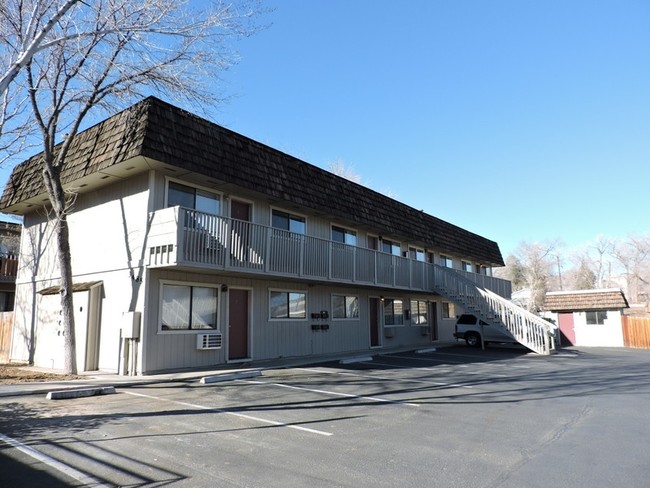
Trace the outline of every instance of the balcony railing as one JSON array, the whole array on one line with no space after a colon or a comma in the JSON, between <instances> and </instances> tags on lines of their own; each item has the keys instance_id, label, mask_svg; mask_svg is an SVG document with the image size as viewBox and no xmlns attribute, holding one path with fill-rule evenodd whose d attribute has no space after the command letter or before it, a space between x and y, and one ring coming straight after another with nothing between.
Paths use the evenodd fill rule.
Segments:
<instances>
[{"instance_id":1,"label":"balcony railing","mask_svg":"<svg viewBox=\"0 0 650 488\"><path fill-rule=\"evenodd\" d=\"M435 265L402 257L319 238L290 232L249 222L217 216L179 207L172 207L154 212L151 217L151 226L149 234L149 267L188 266L236 271L274 276L297 277L311 280L379 286L409 290L434 292L437 276L440 272ZM468 278L502 296L510 297L510 282L472 273L462 273Z\"/></svg>"},{"instance_id":2,"label":"balcony railing","mask_svg":"<svg viewBox=\"0 0 650 488\"><path fill-rule=\"evenodd\" d=\"M18 267L18 260L17 256L13 255L4 254L0 254L0 281L6 282L9 281L15 281L16 279Z\"/></svg>"}]
</instances>

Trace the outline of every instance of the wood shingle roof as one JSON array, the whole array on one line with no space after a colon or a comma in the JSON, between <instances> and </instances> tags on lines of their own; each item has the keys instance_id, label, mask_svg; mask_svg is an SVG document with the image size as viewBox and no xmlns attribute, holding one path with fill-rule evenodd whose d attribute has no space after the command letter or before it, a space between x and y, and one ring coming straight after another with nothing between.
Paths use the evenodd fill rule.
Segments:
<instances>
[{"instance_id":1,"label":"wood shingle roof","mask_svg":"<svg viewBox=\"0 0 650 488\"><path fill-rule=\"evenodd\" d=\"M557 292L550 292L546 294L544 305L544 309L548 311L557 312L593 311L600 310L618 310L630 307L621 289L602 289L600 290L588 290Z\"/></svg>"},{"instance_id":2,"label":"wood shingle roof","mask_svg":"<svg viewBox=\"0 0 650 488\"><path fill-rule=\"evenodd\" d=\"M287 203L380 232L425 244L430 248L490 265L503 265L503 259L497 243L482 237L310 164L222 127L153 97L149 97L127 109L76 136L62 172L64 184L136 156L142 156L255 192L271 201ZM41 181L38 155L16 167L5 188L0 203L2 209L45 192Z\"/></svg>"}]
</instances>

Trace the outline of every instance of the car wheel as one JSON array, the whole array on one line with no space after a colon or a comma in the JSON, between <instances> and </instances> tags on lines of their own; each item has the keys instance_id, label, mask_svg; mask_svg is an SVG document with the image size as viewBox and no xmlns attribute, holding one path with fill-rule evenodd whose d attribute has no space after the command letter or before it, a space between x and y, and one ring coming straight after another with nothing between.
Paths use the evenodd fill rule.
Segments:
<instances>
[{"instance_id":1,"label":"car wheel","mask_svg":"<svg viewBox=\"0 0 650 488\"><path fill-rule=\"evenodd\" d=\"M481 345L480 335L477 333L471 332L473 333L466 333L465 338L466 344L471 347L480 347Z\"/></svg>"}]
</instances>

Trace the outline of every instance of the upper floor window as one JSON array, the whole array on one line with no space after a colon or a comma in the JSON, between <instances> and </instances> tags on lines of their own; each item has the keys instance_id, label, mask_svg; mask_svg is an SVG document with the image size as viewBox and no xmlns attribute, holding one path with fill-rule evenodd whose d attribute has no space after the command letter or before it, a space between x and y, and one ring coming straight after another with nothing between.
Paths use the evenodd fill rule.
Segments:
<instances>
[{"instance_id":1,"label":"upper floor window","mask_svg":"<svg viewBox=\"0 0 650 488\"><path fill-rule=\"evenodd\" d=\"M272 291L270 293L270 319L306 319L306 293L302 292Z\"/></svg>"},{"instance_id":2,"label":"upper floor window","mask_svg":"<svg viewBox=\"0 0 650 488\"><path fill-rule=\"evenodd\" d=\"M452 268L453 268L453 260L449 257L444 255L440 255L440 265L445 267Z\"/></svg>"},{"instance_id":3,"label":"upper floor window","mask_svg":"<svg viewBox=\"0 0 650 488\"><path fill-rule=\"evenodd\" d=\"M170 181L168 185L167 207L179 206L217 215L220 214L221 205L220 198L217 194L181 184L176 182Z\"/></svg>"},{"instance_id":4,"label":"upper floor window","mask_svg":"<svg viewBox=\"0 0 650 488\"><path fill-rule=\"evenodd\" d=\"M304 235L306 229L304 217L273 209L272 212L272 227Z\"/></svg>"},{"instance_id":5,"label":"upper floor window","mask_svg":"<svg viewBox=\"0 0 650 488\"><path fill-rule=\"evenodd\" d=\"M388 240L382 239L381 242L381 250L382 252L398 256L400 256L400 244L396 242Z\"/></svg>"},{"instance_id":6,"label":"upper floor window","mask_svg":"<svg viewBox=\"0 0 650 488\"><path fill-rule=\"evenodd\" d=\"M425 254L424 250L415 248L413 247L409 247L409 258L415 260L423 262L425 261Z\"/></svg>"},{"instance_id":7,"label":"upper floor window","mask_svg":"<svg viewBox=\"0 0 650 488\"><path fill-rule=\"evenodd\" d=\"M355 246L357 245L357 237L355 231L336 226L332 226L331 230L332 236L332 241L333 241L350 245Z\"/></svg>"},{"instance_id":8,"label":"upper floor window","mask_svg":"<svg viewBox=\"0 0 650 488\"><path fill-rule=\"evenodd\" d=\"M462 261L462 269L467 272L473 272L473 268L472 263L466 261Z\"/></svg>"}]
</instances>

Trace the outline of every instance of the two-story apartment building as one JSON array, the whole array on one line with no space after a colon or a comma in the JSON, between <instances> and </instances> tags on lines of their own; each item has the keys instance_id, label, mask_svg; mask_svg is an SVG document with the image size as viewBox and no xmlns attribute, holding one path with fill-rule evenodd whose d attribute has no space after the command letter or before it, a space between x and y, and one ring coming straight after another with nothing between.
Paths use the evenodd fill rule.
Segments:
<instances>
[{"instance_id":1,"label":"two-story apartment building","mask_svg":"<svg viewBox=\"0 0 650 488\"><path fill-rule=\"evenodd\" d=\"M82 370L105 370L143 374L164 370L205 367L231 362L350 353L400 346L421 346L453 338L454 306L475 308L481 316L493 313L510 295L510 283L491 277L492 267L504 265L498 244L158 100L149 98L77 135L62 173L63 185L76 197L69 219L73 272L78 366ZM59 320L58 266L37 155L15 168L0 200L2 211L23 216L24 222L16 295L16 318L10 358L53 368L62 368L63 332Z\"/></svg>"}]
</instances>

